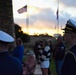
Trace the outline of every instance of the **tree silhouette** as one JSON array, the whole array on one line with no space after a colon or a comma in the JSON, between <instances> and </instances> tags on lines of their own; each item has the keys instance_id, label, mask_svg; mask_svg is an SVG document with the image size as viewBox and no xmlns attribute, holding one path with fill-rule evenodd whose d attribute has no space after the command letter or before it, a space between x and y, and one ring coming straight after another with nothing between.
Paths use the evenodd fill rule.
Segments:
<instances>
[{"instance_id":1,"label":"tree silhouette","mask_svg":"<svg viewBox=\"0 0 76 75\"><path fill-rule=\"evenodd\" d=\"M21 39L23 43L31 41L30 40L30 38L28 34L23 33L23 31L22 31L20 26L16 24L14 25L15 29L15 36L17 40L17 38L21 38Z\"/></svg>"},{"instance_id":2,"label":"tree silhouette","mask_svg":"<svg viewBox=\"0 0 76 75\"><path fill-rule=\"evenodd\" d=\"M20 26L16 24L14 25L15 27L15 33L16 39L19 38L21 38L23 33L23 31L22 31Z\"/></svg>"}]
</instances>

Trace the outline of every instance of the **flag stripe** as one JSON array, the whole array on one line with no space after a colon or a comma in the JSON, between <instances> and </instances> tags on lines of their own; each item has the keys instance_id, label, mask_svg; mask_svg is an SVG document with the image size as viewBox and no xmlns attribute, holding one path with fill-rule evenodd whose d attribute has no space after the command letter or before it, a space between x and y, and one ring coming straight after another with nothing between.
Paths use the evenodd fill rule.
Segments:
<instances>
[{"instance_id":1,"label":"flag stripe","mask_svg":"<svg viewBox=\"0 0 76 75\"><path fill-rule=\"evenodd\" d=\"M18 10L19 15L20 14L26 12L27 12L27 5L23 7Z\"/></svg>"}]
</instances>

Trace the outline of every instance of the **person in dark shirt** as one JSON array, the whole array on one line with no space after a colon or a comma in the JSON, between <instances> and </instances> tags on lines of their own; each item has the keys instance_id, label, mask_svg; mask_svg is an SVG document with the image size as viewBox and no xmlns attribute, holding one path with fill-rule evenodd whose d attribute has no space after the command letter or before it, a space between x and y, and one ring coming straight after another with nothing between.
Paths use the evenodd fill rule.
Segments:
<instances>
[{"instance_id":1,"label":"person in dark shirt","mask_svg":"<svg viewBox=\"0 0 76 75\"><path fill-rule=\"evenodd\" d=\"M21 62L16 58L11 55L10 54L8 50L9 44L14 41L14 38L5 32L0 30L0 75L22 75L22 71L23 71Z\"/></svg>"},{"instance_id":2,"label":"person in dark shirt","mask_svg":"<svg viewBox=\"0 0 76 75\"><path fill-rule=\"evenodd\" d=\"M55 50L53 54L53 55L55 62L57 75L60 75L60 71L62 66L63 60L65 53L65 45L64 45L62 36L58 36L57 41L57 42L56 46L54 50Z\"/></svg>"},{"instance_id":3,"label":"person in dark shirt","mask_svg":"<svg viewBox=\"0 0 76 75\"><path fill-rule=\"evenodd\" d=\"M33 49L37 62L38 60L38 55L39 57L38 49L39 41L36 41Z\"/></svg>"},{"instance_id":4,"label":"person in dark shirt","mask_svg":"<svg viewBox=\"0 0 76 75\"><path fill-rule=\"evenodd\" d=\"M65 28L62 30L65 30L64 37L65 42L67 45L69 50L68 51L65 56L63 64L61 70L61 75L76 75L76 21L75 21L71 19L69 19L66 24Z\"/></svg>"}]
</instances>

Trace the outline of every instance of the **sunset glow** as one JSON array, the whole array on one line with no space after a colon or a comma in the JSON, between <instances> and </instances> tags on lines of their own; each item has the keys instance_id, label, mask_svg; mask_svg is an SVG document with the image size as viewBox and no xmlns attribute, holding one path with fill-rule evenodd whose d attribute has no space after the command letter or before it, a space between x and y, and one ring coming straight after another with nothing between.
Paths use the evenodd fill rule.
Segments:
<instances>
[{"instance_id":1,"label":"sunset glow","mask_svg":"<svg viewBox=\"0 0 76 75\"><path fill-rule=\"evenodd\" d=\"M13 11L14 23L18 24L22 29L22 30L24 33L28 33L30 35L39 34L43 34L48 33L46 34L52 35L57 33L61 33L59 34L63 35L63 30L62 32L61 28L64 28L67 21L67 20L71 18L76 20L76 9L75 11L76 7L76 4L71 0L67 1L69 0L66 0L62 1L64 0L59 0L59 29L58 27L57 20L56 16L57 17L56 11L57 11L58 4L58 0L12 0L13 4ZM27 5L28 5L27 12L20 14L17 12L17 10L26 5ZM30 21L26 22L28 18L28 20ZM71 1L71 5L70 3ZM28 29L27 27L28 25Z\"/></svg>"},{"instance_id":2,"label":"sunset glow","mask_svg":"<svg viewBox=\"0 0 76 75\"><path fill-rule=\"evenodd\" d=\"M46 34L47 32L48 35L52 35L53 37L53 34L57 33L57 30L51 29L50 30L46 29L39 30L35 28L36 29L28 29L28 32L27 31L27 29L26 28L22 28L22 31L25 33L30 33L28 34L32 35L37 34L37 35L42 34ZM61 31L59 31L61 35L63 35L63 31L59 30Z\"/></svg>"}]
</instances>

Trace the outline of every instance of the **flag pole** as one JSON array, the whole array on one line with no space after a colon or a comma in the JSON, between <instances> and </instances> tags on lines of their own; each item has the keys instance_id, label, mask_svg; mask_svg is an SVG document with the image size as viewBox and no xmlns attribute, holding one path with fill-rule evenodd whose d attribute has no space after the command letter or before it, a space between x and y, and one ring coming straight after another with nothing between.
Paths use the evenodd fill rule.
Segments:
<instances>
[{"instance_id":1,"label":"flag pole","mask_svg":"<svg viewBox=\"0 0 76 75\"><path fill-rule=\"evenodd\" d=\"M28 10L26 13L26 29L28 35L29 33L29 19Z\"/></svg>"},{"instance_id":2,"label":"flag pole","mask_svg":"<svg viewBox=\"0 0 76 75\"><path fill-rule=\"evenodd\" d=\"M58 1L57 12L56 11L57 17L57 27L58 25L57 29L57 33L59 33L59 0Z\"/></svg>"},{"instance_id":3,"label":"flag pole","mask_svg":"<svg viewBox=\"0 0 76 75\"><path fill-rule=\"evenodd\" d=\"M19 14L26 12L26 32L29 36L29 17L28 10L28 6L29 0L27 0L27 5L26 5L21 8L17 10Z\"/></svg>"},{"instance_id":4,"label":"flag pole","mask_svg":"<svg viewBox=\"0 0 76 75\"><path fill-rule=\"evenodd\" d=\"M27 5L26 5L21 8L17 10L19 14L26 12L26 33L30 32L28 30L29 21L28 16Z\"/></svg>"},{"instance_id":5,"label":"flag pole","mask_svg":"<svg viewBox=\"0 0 76 75\"><path fill-rule=\"evenodd\" d=\"M27 14L26 12L27 16L26 24L27 32L28 36L29 34L29 14L28 9L29 5L28 7L29 3L29 0L27 0Z\"/></svg>"}]
</instances>

